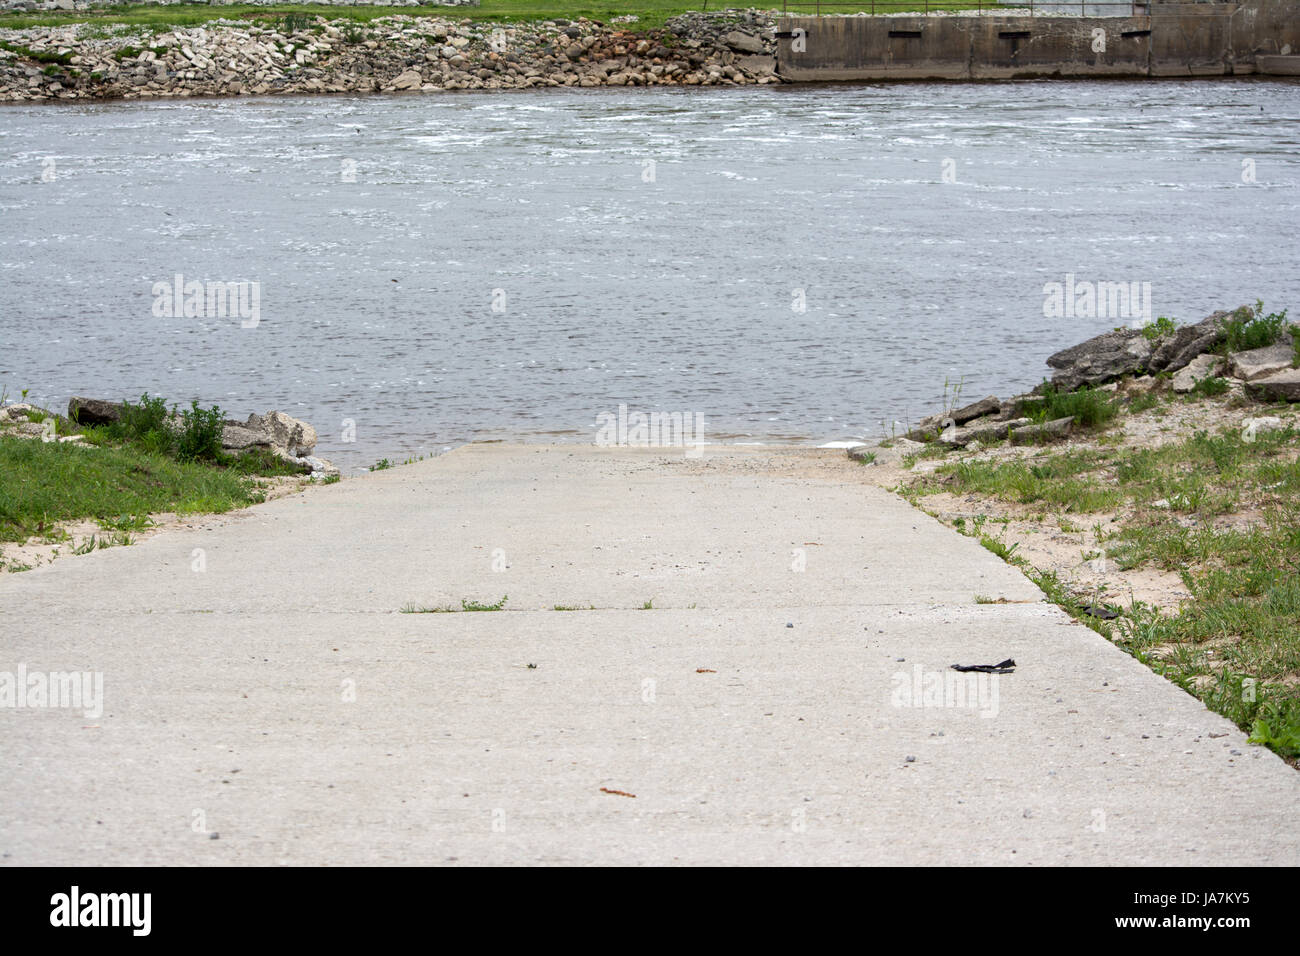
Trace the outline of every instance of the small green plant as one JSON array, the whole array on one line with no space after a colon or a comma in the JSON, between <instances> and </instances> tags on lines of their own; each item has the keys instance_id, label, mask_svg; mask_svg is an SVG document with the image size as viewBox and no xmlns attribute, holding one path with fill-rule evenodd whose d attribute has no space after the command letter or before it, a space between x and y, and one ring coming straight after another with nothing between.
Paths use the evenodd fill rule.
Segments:
<instances>
[{"instance_id":1,"label":"small green plant","mask_svg":"<svg viewBox=\"0 0 1300 956\"><path fill-rule=\"evenodd\" d=\"M653 610L653 603L652 599L644 602L640 609L643 610Z\"/></svg>"},{"instance_id":2,"label":"small green plant","mask_svg":"<svg viewBox=\"0 0 1300 956\"><path fill-rule=\"evenodd\" d=\"M1012 562L1020 544L1017 543L1008 545L1005 541L993 538L987 535L980 535L980 541L981 545L1005 561Z\"/></svg>"},{"instance_id":3,"label":"small green plant","mask_svg":"<svg viewBox=\"0 0 1300 956\"><path fill-rule=\"evenodd\" d=\"M283 19L281 27L281 32L287 35L303 32L311 28L314 19L311 15L303 13L288 13Z\"/></svg>"},{"instance_id":4,"label":"small green plant","mask_svg":"<svg viewBox=\"0 0 1300 956\"><path fill-rule=\"evenodd\" d=\"M1048 386L1043 395L1039 407L1030 412L1030 416L1037 424L1073 416L1077 425L1087 428L1093 428L1108 423L1116 417L1118 410L1116 403L1104 393L1087 387L1071 392L1060 392Z\"/></svg>"},{"instance_id":5,"label":"small green plant","mask_svg":"<svg viewBox=\"0 0 1300 956\"><path fill-rule=\"evenodd\" d=\"M1277 313L1264 314L1263 301L1258 299L1254 307L1242 307L1235 312L1224 327L1226 351L1230 353L1262 348L1272 345L1280 339L1287 324L1286 320L1287 310Z\"/></svg>"},{"instance_id":6,"label":"small green plant","mask_svg":"<svg viewBox=\"0 0 1300 956\"><path fill-rule=\"evenodd\" d=\"M1157 395L1152 392L1147 392L1133 398L1129 406L1129 412L1132 414L1139 414L1156 407L1161 403L1161 399Z\"/></svg>"},{"instance_id":7,"label":"small green plant","mask_svg":"<svg viewBox=\"0 0 1300 956\"><path fill-rule=\"evenodd\" d=\"M1300 368L1300 325L1291 325L1290 332L1292 338L1294 355L1292 365L1295 368Z\"/></svg>"},{"instance_id":8,"label":"small green plant","mask_svg":"<svg viewBox=\"0 0 1300 956\"><path fill-rule=\"evenodd\" d=\"M1211 397L1226 393L1230 387L1227 379L1220 377L1211 376L1197 381L1193 387L1191 394L1198 397Z\"/></svg>"},{"instance_id":9,"label":"small green plant","mask_svg":"<svg viewBox=\"0 0 1300 956\"><path fill-rule=\"evenodd\" d=\"M448 613L455 613L455 609L447 606L434 607L416 604L412 602L405 604L400 610L400 613L409 614Z\"/></svg>"},{"instance_id":10,"label":"small green plant","mask_svg":"<svg viewBox=\"0 0 1300 956\"><path fill-rule=\"evenodd\" d=\"M577 605L557 605L553 606L553 611L572 611L595 610L594 605L589 605L585 607Z\"/></svg>"},{"instance_id":11,"label":"small green plant","mask_svg":"<svg viewBox=\"0 0 1300 956\"><path fill-rule=\"evenodd\" d=\"M858 459L861 464L868 465L875 464L877 457L877 455L875 451L862 454Z\"/></svg>"},{"instance_id":12,"label":"small green plant","mask_svg":"<svg viewBox=\"0 0 1300 956\"><path fill-rule=\"evenodd\" d=\"M1274 701L1268 701L1260 707L1260 715L1254 721L1249 742L1267 746L1283 756L1292 757L1300 756L1300 707L1292 706L1287 709L1288 713L1283 713L1283 707Z\"/></svg>"},{"instance_id":13,"label":"small green plant","mask_svg":"<svg viewBox=\"0 0 1300 956\"><path fill-rule=\"evenodd\" d=\"M461 603L463 612L483 612L498 611L502 610L508 600L508 595L504 595L499 601L493 604L488 604L462 599Z\"/></svg>"},{"instance_id":14,"label":"small green plant","mask_svg":"<svg viewBox=\"0 0 1300 956\"><path fill-rule=\"evenodd\" d=\"M100 518L100 524L105 528L121 532L136 531L143 531L153 526L155 522L147 515L124 515L114 518Z\"/></svg>"},{"instance_id":15,"label":"small green plant","mask_svg":"<svg viewBox=\"0 0 1300 956\"><path fill-rule=\"evenodd\" d=\"M218 461L222 456L221 445L224 427L221 409L216 406L206 410L201 408L195 399L190 410L182 411L181 426L177 444L177 459L182 462L203 460Z\"/></svg>"},{"instance_id":16,"label":"small green plant","mask_svg":"<svg viewBox=\"0 0 1300 956\"><path fill-rule=\"evenodd\" d=\"M394 467L393 462L386 458L383 458L376 462L369 470L372 472L386 470Z\"/></svg>"},{"instance_id":17,"label":"small green plant","mask_svg":"<svg viewBox=\"0 0 1300 956\"><path fill-rule=\"evenodd\" d=\"M1173 320L1164 316L1160 316L1153 322L1149 323L1142 328L1142 334L1148 341L1155 342L1164 337L1173 333L1177 327Z\"/></svg>"},{"instance_id":18,"label":"small green plant","mask_svg":"<svg viewBox=\"0 0 1300 956\"><path fill-rule=\"evenodd\" d=\"M123 403L118 423L106 426L111 436L133 441L145 442L154 436L171 434L168 424L169 416L165 400L159 397L151 397L145 392L137 405L127 401Z\"/></svg>"}]
</instances>

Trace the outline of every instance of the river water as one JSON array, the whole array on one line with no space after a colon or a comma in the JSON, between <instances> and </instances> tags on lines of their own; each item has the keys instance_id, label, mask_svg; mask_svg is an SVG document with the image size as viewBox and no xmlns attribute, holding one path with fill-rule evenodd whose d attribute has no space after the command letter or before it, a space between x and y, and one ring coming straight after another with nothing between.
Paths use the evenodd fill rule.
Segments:
<instances>
[{"instance_id":1,"label":"river water","mask_svg":"<svg viewBox=\"0 0 1300 956\"><path fill-rule=\"evenodd\" d=\"M477 439L593 441L603 411L692 412L712 440L821 442L871 436L932 411L951 382L968 398L1012 394L1042 380L1048 353L1143 314L1053 316L1045 306L1046 282L1150 282L1150 313L1188 321L1250 300L1300 311L1300 84L1259 79L1182 82L1120 81L659 90L605 90L143 102L0 108L0 388L54 408L75 394L117 398L149 393L219 405L233 418L278 407L317 426L320 453L350 470L385 456L397 460ZM256 282L256 316L170 308L159 288L177 275L202 282Z\"/></svg>"}]
</instances>

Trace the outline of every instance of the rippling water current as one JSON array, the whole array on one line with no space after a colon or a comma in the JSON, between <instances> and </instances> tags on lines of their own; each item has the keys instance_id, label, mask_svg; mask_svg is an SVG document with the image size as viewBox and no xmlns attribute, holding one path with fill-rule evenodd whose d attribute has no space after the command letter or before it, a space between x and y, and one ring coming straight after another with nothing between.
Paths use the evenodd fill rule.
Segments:
<instances>
[{"instance_id":1,"label":"rippling water current","mask_svg":"<svg viewBox=\"0 0 1300 956\"><path fill-rule=\"evenodd\" d=\"M233 417L279 407L317 426L320 453L347 468L486 438L594 441L596 416L617 406L703 415L706 437L727 440L820 442L868 435L931 411L950 380L969 398L1024 389L1042 379L1047 354L1128 319L1045 317L1043 285L1056 280L1150 282L1154 313L1186 321L1257 298L1300 313L1296 226L1300 209L1300 85L1280 80L1186 82L1069 82L704 90L598 90L388 97L181 101L0 109L0 386L55 408L73 394L120 397L149 393L219 405ZM259 323L249 329L235 317L155 315L154 283L188 280L259 283Z\"/></svg>"}]
</instances>

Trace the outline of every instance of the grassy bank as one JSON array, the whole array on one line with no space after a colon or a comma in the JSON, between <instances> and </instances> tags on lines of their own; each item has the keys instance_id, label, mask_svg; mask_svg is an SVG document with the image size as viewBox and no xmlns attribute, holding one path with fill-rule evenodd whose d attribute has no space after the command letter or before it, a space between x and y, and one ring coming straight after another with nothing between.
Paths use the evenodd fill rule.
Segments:
<instances>
[{"instance_id":1,"label":"grassy bank","mask_svg":"<svg viewBox=\"0 0 1300 956\"><path fill-rule=\"evenodd\" d=\"M79 553L96 548L133 543L132 535L151 527L153 514L221 513L265 500L268 484L299 474L298 469L259 449L236 456L220 452L221 410L194 407L178 415L168 411L161 400L144 397L139 405L127 403L123 421L106 426L79 426L65 418L30 409L0 428L0 543L45 545L44 555L56 556L61 548ZM31 566L22 555L0 560L0 569L25 570ZM75 539L68 529L69 523L92 520L97 527ZM47 441L33 431L45 428Z\"/></svg>"},{"instance_id":2,"label":"grassy bank","mask_svg":"<svg viewBox=\"0 0 1300 956\"><path fill-rule=\"evenodd\" d=\"M165 30L177 26L194 26L220 19L253 20L281 19L291 14L366 22L384 16L468 18L478 21L500 22L587 18L607 22L615 17L635 16L639 19L628 28L636 30L662 27L666 19L683 13L703 10L716 12L727 8L727 4L685 3L674 0L639 0L622 3L603 3L586 0L483 0L479 7L328 6L297 4L215 6L203 3L156 6L137 4L105 10L47 13L9 13L0 15L0 27L20 28L78 23L125 24L140 28ZM874 5L879 12L920 12L926 8L925 0L881 0ZM824 5L823 11L847 14L872 11L871 0L859 4ZM930 0L930 9L974 9L978 4L961 0ZM754 9L779 9L779 4L772 7L757 4Z\"/></svg>"},{"instance_id":3,"label":"grassy bank","mask_svg":"<svg viewBox=\"0 0 1300 956\"><path fill-rule=\"evenodd\" d=\"M912 452L901 463L897 489L919 506L1018 566L1065 610L1241 726L1297 766L1300 758L1300 415L1289 405L1264 406L1250 401L1220 378L1184 396L1173 393L1165 376L1141 388L1122 386L1077 400L1097 413L1092 423L1061 443L1017 448L1000 443L970 451L952 450L936 443Z\"/></svg>"}]
</instances>

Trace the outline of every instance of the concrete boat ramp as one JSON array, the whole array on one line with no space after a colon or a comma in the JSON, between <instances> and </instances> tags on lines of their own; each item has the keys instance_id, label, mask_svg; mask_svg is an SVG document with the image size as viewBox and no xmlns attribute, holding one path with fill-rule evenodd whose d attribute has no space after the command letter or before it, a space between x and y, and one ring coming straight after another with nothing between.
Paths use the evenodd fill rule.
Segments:
<instances>
[{"instance_id":1,"label":"concrete boat ramp","mask_svg":"<svg viewBox=\"0 0 1300 956\"><path fill-rule=\"evenodd\" d=\"M0 671L102 675L102 706L1 708L0 850L5 864L1283 864L1300 863L1294 816L1300 776L1229 723L1048 603L1015 568L886 491L870 486L842 450L711 447L695 458L680 450L484 444L359 478L0 579ZM961 674L949 668L1011 659L1013 674Z\"/></svg>"}]
</instances>

